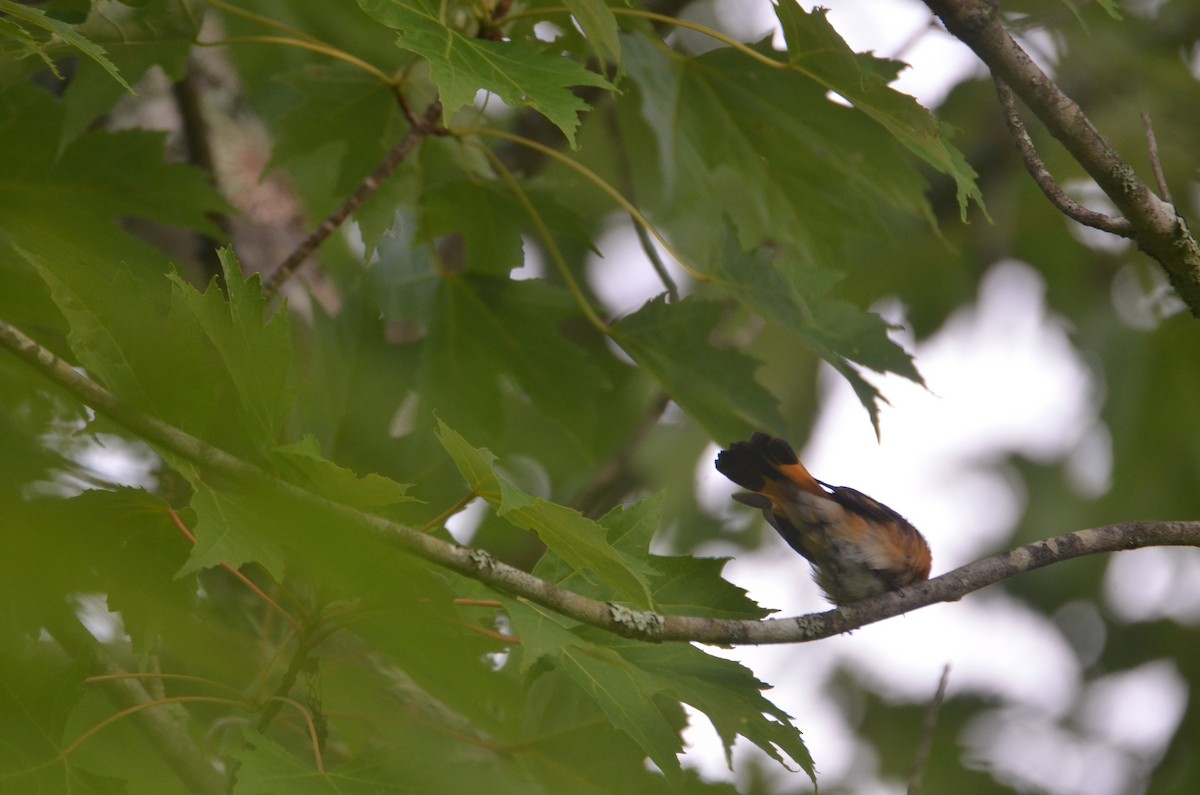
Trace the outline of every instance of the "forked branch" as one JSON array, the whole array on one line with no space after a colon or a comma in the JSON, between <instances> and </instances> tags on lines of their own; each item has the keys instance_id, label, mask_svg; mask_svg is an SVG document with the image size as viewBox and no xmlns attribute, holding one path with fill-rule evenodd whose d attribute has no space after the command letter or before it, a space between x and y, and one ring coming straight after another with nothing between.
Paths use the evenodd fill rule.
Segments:
<instances>
[{"instance_id":1,"label":"forked branch","mask_svg":"<svg viewBox=\"0 0 1200 795\"><path fill-rule=\"evenodd\" d=\"M1130 224L1134 242L1162 266L1176 291L1195 317L1200 317L1200 246L1170 201L1159 197L1139 177L1079 107L1046 75L1005 29L998 0L925 0L927 6L940 18L949 32L970 47L989 69L996 80L1010 88L1092 178Z\"/></svg>"}]
</instances>

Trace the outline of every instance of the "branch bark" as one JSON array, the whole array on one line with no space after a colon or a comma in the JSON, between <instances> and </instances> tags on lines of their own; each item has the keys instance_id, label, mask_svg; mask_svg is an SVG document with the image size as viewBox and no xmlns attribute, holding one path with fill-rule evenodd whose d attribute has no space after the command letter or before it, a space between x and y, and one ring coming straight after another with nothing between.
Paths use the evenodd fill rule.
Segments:
<instances>
[{"instance_id":1,"label":"branch bark","mask_svg":"<svg viewBox=\"0 0 1200 795\"><path fill-rule=\"evenodd\" d=\"M1040 158L1020 116L1012 90L1001 79L995 78L996 90L1010 134L1022 158L1027 170L1047 198L1065 215L1081 224L1105 231L1118 236L1129 238L1134 236L1134 227L1126 218L1115 218L1089 209L1070 198L1056 182Z\"/></svg>"},{"instance_id":2,"label":"branch bark","mask_svg":"<svg viewBox=\"0 0 1200 795\"><path fill-rule=\"evenodd\" d=\"M0 319L0 346L6 347L72 395L149 442L215 472L277 490L289 499L337 514L360 527L385 536L410 554L581 622L622 636L649 641L690 641L722 645L757 645L807 642L829 637L936 603L955 601L970 593L1013 576L1081 556L1152 546L1200 546L1200 522L1128 522L1074 532L1037 542L979 560L928 581L822 613L759 621L720 619L658 614L585 597L496 560L484 550L464 547L432 537L407 526L319 497L124 403L14 327Z\"/></svg>"},{"instance_id":3,"label":"branch bark","mask_svg":"<svg viewBox=\"0 0 1200 795\"><path fill-rule=\"evenodd\" d=\"M927 6L941 19L947 30L973 50L997 80L1007 84L1095 181L1133 227L1133 238L1139 247L1163 266L1171 283L1194 316L1200 318L1200 247L1173 206L1153 193L1077 105L1046 75L1003 27L999 0L925 0Z\"/></svg>"},{"instance_id":4,"label":"branch bark","mask_svg":"<svg viewBox=\"0 0 1200 795\"><path fill-rule=\"evenodd\" d=\"M195 795L226 795L227 789L223 778L208 755L199 748L171 710L164 705L141 709L129 717L132 722L176 774L187 791ZM76 659L88 661L94 673L109 674L127 674L105 649L75 617L64 615L48 629L57 642ZM99 685L119 708L145 707L156 700L137 679L121 677L103 680Z\"/></svg>"}]
</instances>

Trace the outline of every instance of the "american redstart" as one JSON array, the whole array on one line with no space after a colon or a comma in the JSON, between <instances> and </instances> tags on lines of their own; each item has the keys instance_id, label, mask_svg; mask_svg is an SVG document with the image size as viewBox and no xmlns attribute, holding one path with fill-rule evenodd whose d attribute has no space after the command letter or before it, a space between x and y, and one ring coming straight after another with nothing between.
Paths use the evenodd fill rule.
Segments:
<instances>
[{"instance_id":1,"label":"american redstart","mask_svg":"<svg viewBox=\"0 0 1200 795\"><path fill-rule=\"evenodd\" d=\"M814 578L831 602L842 605L928 579L931 565L930 548L921 533L897 512L852 488L831 486L815 479L800 462L794 450L786 441L762 433L754 433L749 441L736 442L720 452L715 462L716 470L747 491L734 494L733 499L762 511L765 518L794 550L811 562Z\"/></svg>"}]
</instances>

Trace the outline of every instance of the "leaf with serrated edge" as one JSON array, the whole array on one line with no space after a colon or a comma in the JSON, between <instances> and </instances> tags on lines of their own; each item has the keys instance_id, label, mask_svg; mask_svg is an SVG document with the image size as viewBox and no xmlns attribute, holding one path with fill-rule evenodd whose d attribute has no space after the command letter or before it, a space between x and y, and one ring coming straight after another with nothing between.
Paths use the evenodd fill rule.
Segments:
<instances>
[{"instance_id":1,"label":"leaf with serrated edge","mask_svg":"<svg viewBox=\"0 0 1200 795\"><path fill-rule=\"evenodd\" d=\"M709 267L714 282L763 318L789 333L828 362L849 381L870 417L877 433L880 393L851 366L850 361L880 372L894 372L922 385L924 381L909 354L888 335L889 326L882 318L829 295L829 288L841 275L824 268L806 267L787 261L769 262L757 252L743 252L731 230L727 230L724 249L710 259Z\"/></svg>"},{"instance_id":2,"label":"leaf with serrated edge","mask_svg":"<svg viewBox=\"0 0 1200 795\"><path fill-rule=\"evenodd\" d=\"M107 58L104 48L75 31L73 26L47 15L39 9L6 0L0 0L0 12L12 18L43 29L75 48L99 65L116 81L130 93L136 93L120 74L116 66Z\"/></svg>"},{"instance_id":3,"label":"leaf with serrated edge","mask_svg":"<svg viewBox=\"0 0 1200 795\"><path fill-rule=\"evenodd\" d=\"M602 647L573 646L563 649L559 661L564 672L590 697L599 705L613 725L629 734L641 747L670 781L679 782L682 772L677 755L682 749L682 739L653 703L656 690L637 669L626 664L617 653Z\"/></svg>"},{"instance_id":4,"label":"leaf with serrated edge","mask_svg":"<svg viewBox=\"0 0 1200 795\"><path fill-rule=\"evenodd\" d=\"M562 333L562 324L577 316L577 309L567 293L539 280L515 281L469 274L439 279L428 302L427 337L423 342L419 384L423 399L437 408L442 418L470 435L502 432L504 395L515 387L527 396L531 404L561 426L566 434L588 426L606 399L609 384L602 371L589 362L582 348Z\"/></svg>"},{"instance_id":5,"label":"leaf with serrated edge","mask_svg":"<svg viewBox=\"0 0 1200 795\"><path fill-rule=\"evenodd\" d=\"M499 501L501 492L499 481L494 469L496 457L489 449L472 447L458 432L446 425L439 417L436 432L440 443L453 460L468 485L474 493L492 503Z\"/></svg>"},{"instance_id":6,"label":"leaf with serrated edge","mask_svg":"<svg viewBox=\"0 0 1200 795\"><path fill-rule=\"evenodd\" d=\"M528 494L497 473L494 468L495 456L485 449L474 449L456 432L439 419L437 434L472 489L496 506L497 514L521 529L531 530L566 563L574 568L592 571L614 590L618 597L642 608L649 608L652 602L647 579L654 571L649 564L621 553L609 544L602 527L574 510Z\"/></svg>"},{"instance_id":7,"label":"leaf with serrated edge","mask_svg":"<svg viewBox=\"0 0 1200 795\"><path fill-rule=\"evenodd\" d=\"M733 351L716 349L707 342L707 337L723 311L721 305L690 299L670 304L657 297L634 313L620 320L613 329L613 338L671 397L716 439L741 438L756 430L784 427L776 399L754 378L758 363L746 355Z\"/></svg>"},{"instance_id":8,"label":"leaf with serrated edge","mask_svg":"<svg viewBox=\"0 0 1200 795\"><path fill-rule=\"evenodd\" d=\"M827 21L827 10L818 8L809 14L794 0L781 0L774 6L787 43L789 64L833 91L882 125L905 146L939 171L952 177L956 183L961 214L965 221L968 203L972 201L983 207L982 195L975 181L977 176L960 151L947 142L947 128L912 97L889 87L886 83L896 75L893 63L867 55L857 55Z\"/></svg>"},{"instance_id":9,"label":"leaf with serrated edge","mask_svg":"<svg viewBox=\"0 0 1200 795\"><path fill-rule=\"evenodd\" d=\"M862 112L831 101L822 85L795 71L769 69L725 47L693 59L672 59L651 41L632 35L624 44L626 71L638 86L642 115L657 137L660 166L672 200L655 214L690 259L702 259L716 246L726 217L732 219L743 247L786 245L805 261L819 261L838 252L857 235L880 235L897 214L934 220L924 191L926 184L902 146L888 131Z\"/></svg>"},{"instance_id":10,"label":"leaf with serrated edge","mask_svg":"<svg viewBox=\"0 0 1200 795\"><path fill-rule=\"evenodd\" d=\"M723 741L728 764L732 765L731 753L736 736L741 735L752 742L777 761L784 762L778 751L782 750L813 778L814 772L813 762L798 731L788 714L761 695L767 686L755 678L752 672L737 662L712 656L693 646L685 644L650 645L618 642L614 648L624 664L639 671L644 682L643 689L683 701L707 715Z\"/></svg>"},{"instance_id":11,"label":"leaf with serrated edge","mask_svg":"<svg viewBox=\"0 0 1200 795\"><path fill-rule=\"evenodd\" d=\"M263 444L275 441L291 406L292 396L288 383L292 358L290 336L286 312L277 312L268 322L263 320L265 304L261 294L258 273L244 279L237 260L230 249L219 251L229 300L213 284L203 293L197 292L176 274L169 274L176 293L191 310L220 356L237 390L241 404L239 413L251 438Z\"/></svg>"},{"instance_id":12,"label":"leaf with serrated edge","mask_svg":"<svg viewBox=\"0 0 1200 795\"><path fill-rule=\"evenodd\" d=\"M608 89L613 88L606 79L572 60L523 42L494 42L468 37L442 23L434 10L417 0L358 0L364 11L382 23L401 31L397 45L429 60L432 79L439 88L444 111L448 115L473 102L479 90L491 91L511 106L525 105L543 114L559 128L573 146L580 113L590 108L569 90L569 86L592 86Z\"/></svg>"},{"instance_id":13,"label":"leaf with serrated edge","mask_svg":"<svg viewBox=\"0 0 1200 795\"><path fill-rule=\"evenodd\" d=\"M351 470L333 462L323 456L315 437L306 435L301 441L287 445L274 447L273 453L289 465L302 473L305 487L328 498L347 505L365 508L379 507L404 502L419 502L406 493L409 486L375 473L358 476Z\"/></svg>"},{"instance_id":14,"label":"leaf with serrated edge","mask_svg":"<svg viewBox=\"0 0 1200 795\"><path fill-rule=\"evenodd\" d=\"M193 478L192 509L196 512L197 524L195 529L196 543L189 558L175 577L180 577L202 569L215 567L223 562L235 568L253 562L263 566L276 581L283 581L284 552L279 543L263 534L260 529L272 520L268 503L247 492L218 491L202 481Z\"/></svg>"},{"instance_id":15,"label":"leaf with serrated edge","mask_svg":"<svg viewBox=\"0 0 1200 795\"><path fill-rule=\"evenodd\" d=\"M601 0L565 0L564 5L568 8L584 34L595 49L598 58L603 61L612 59L618 67L620 63L620 46L619 31L615 16L609 7Z\"/></svg>"}]
</instances>

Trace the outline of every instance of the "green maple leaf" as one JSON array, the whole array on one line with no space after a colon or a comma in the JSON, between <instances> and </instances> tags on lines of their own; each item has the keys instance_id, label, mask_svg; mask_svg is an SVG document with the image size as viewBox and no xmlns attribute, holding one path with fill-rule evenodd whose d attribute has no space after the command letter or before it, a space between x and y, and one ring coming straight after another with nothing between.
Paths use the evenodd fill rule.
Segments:
<instances>
[{"instance_id":1,"label":"green maple leaf","mask_svg":"<svg viewBox=\"0 0 1200 795\"><path fill-rule=\"evenodd\" d=\"M219 251L228 298L217 289L215 279L204 293L199 293L176 274L170 275L178 301L186 306L212 345L239 396L239 413L250 438L267 442L277 438L291 406L292 396L290 387L291 341L286 312L279 312L264 322L265 302L261 293L258 274L243 277L240 265L230 249Z\"/></svg>"},{"instance_id":2,"label":"green maple leaf","mask_svg":"<svg viewBox=\"0 0 1200 795\"><path fill-rule=\"evenodd\" d=\"M737 735L745 737L777 761L784 765L781 749L815 781L814 766L798 730L792 723L789 715L764 697L761 692L769 687L756 678L751 671L737 662L712 656L689 644L665 644L657 645L621 643L615 647L624 664L640 671L642 677L661 693L686 703L707 715L723 742L727 763L732 766L732 747Z\"/></svg>"},{"instance_id":3,"label":"green maple leaf","mask_svg":"<svg viewBox=\"0 0 1200 795\"><path fill-rule=\"evenodd\" d=\"M544 115L559 128L573 145L580 113L590 108L568 89L572 86L592 86L608 89L613 88L606 79L573 61L539 46L523 42L495 42L470 37L447 25L438 15L437 4L411 0L358 0L364 11L385 25L401 31L397 45L429 60L432 80L439 88L442 105L447 116L472 103L480 90L491 91L511 106L527 106Z\"/></svg>"},{"instance_id":4,"label":"green maple leaf","mask_svg":"<svg viewBox=\"0 0 1200 795\"><path fill-rule=\"evenodd\" d=\"M127 91L132 93L133 89L124 79L117 68L107 57L103 47L79 33L74 26L48 15L40 9L7 0L0 0L0 14L4 15L6 24L0 28L0 35L16 40L27 50L39 55L57 75L57 70L49 56L42 50L49 40L57 39L73 47L103 69L109 76ZM41 43L17 23L22 23L43 30L48 40Z\"/></svg>"},{"instance_id":5,"label":"green maple leaf","mask_svg":"<svg viewBox=\"0 0 1200 795\"><path fill-rule=\"evenodd\" d=\"M659 297L649 302L636 312L620 320L613 329L613 338L676 402L717 439L739 439L758 429L783 427L776 400L754 377L758 363L746 355L733 351L715 349L706 338L724 310L718 304L691 299L669 304Z\"/></svg>"},{"instance_id":6,"label":"green maple leaf","mask_svg":"<svg viewBox=\"0 0 1200 795\"><path fill-rule=\"evenodd\" d=\"M477 433L499 434L504 425L504 397L516 388L537 408L562 426L564 432L577 434L589 428L609 388L604 375L586 361L584 349L562 336L561 325L576 314L565 293L533 280L516 282L467 274L444 278L429 274L435 291L425 308L431 314L419 319L428 324L428 338L422 341L422 399L448 421Z\"/></svg>"},{"instance_id":7,"label":"green maple leaf","mask_svg":"<svg viewBox=\"0 0 1200 795\"><path fill-rule=\"evenodd\" d=\"M236 489L217 489L193 477L194 492L190 505L197 517L195 532L196 542L188 559L176 575L180 577L225 563L235 568L247 563L258 563L278 582L283 580L285 557L282 539L285 535L271 496L251 487Z\"/></svg>"},{"instance_id":8,"label":"green maple leaf","mask_svg":"<svg viewBox=\"0 0 1200 795\"><path fill-rule=\"evenodd\" d=\"M567 676L600 707L612 724L628 733L669 778L677 783L681 772L677 756L683 747L676 727L664 712L664 702L686 702L709 717L721 740L730 766L733 743L740 734L783 765L782 751L815 780L813 763L798 730L787 714L762 696L761 691L767 687L737 662L716 658L688 644L610 643L596 635L597 644L581 643L563 648L555 659Z\"/></svg>"},{"instance_id":9,"label":"green maple leaf","mask_svg":"<svg viewBox=\"0 0 1200 795\"><path fill-rule=\"evenodd\" d=\"M354 472L327 459L321 452L317 440L311 436L305 436L300 442L273 448L274 457L288 469L299 474L302 485L309 490L342 504L365 508L379 507L417 500L407 494L408 484L402 484L384 476L373 473L358 477Z\"/></svg>"},{"instance_id":10,"label":"green maple leaf","mask_svg":"<svg viewBox=\"0 0 1200 795\"><path fill-rule=\"evenodd\" d=\"M514 486L495 466L496 458L490 451L472 446L457 432L439 420L437 434L443 445L474 492L495 506L498 514L519 528L535 532L548 548L571 567L592 572L610 588L616 598L647 609L652 603L647 579L654 571L645 561L621 553L608 542L603 527L574 510L531 495Z\"/></svg>"},{"instance_id":11,"label":"green maple leaf","mask_svg":"<svg viewBox=\"0 0 1200 795\"><path fill-rule=\"evenodd\" d=\"M276 132L268 169L278 167L332 145L340 149L338 172L331 188L340 198L350 193L379 163L387 151L399 141L407 129L391 89L374 76L346 64L310 65L281 76L280 80L296 92L298 99L273 127Z\"/></svg>"},{"instance_id":12,"label":"green maple leaf","mask_svg":"<svg viewBox=\"0 0 1200 795\"><path fill-rule=\"evenodd\" d=\"M231 211L199 168L163 162L163 134L141 131L94 131L76 138L60 152L64 129L65 108L46 93L25 84L7 88L0 112L0 231L0 261L10 259L14 245L54 260L65 259L96 268L111 268L123 262L133 267L163 269L164 259L157 250L128 233L122 225L130 216L220 236L210 216Z\"/></svg>"},{"instance_id":13,"label":"green maple leaf","mask_svg":"<svg viewBox=\"0 0 1200 795\"><path fill-rule=\"evenodd\" d=\"M607 538L614 548L632 557L648 559L655 570L649 584L657 609L662 613L734 619L761 619L773 612L760 606L749 598L745 590L723 579L721 573L729 558L702 558L690 556L663 556L649 554L650 541L660 524L662 504L661 495L626 506L617 506L598 521L607 530ZM608 591L586 573L573 569L552 553L547 553L537 564L533 574L583 595L602 600L608 597ZM567 622L564 626L574 626L576 622ZM525 652L534 654L528 647Z\"/></svg>"},{"instance_id":14,"label":"green maple leaf","mask_svg":"<svg viewBox=\"0 0 1200 795\"><path fill-rule=\"evenodd\" d=\"M118 13L106 13L104 7L94 3L95 12L78 28L78 32L104 48L109 64L92 59L82 59L65 92L66 113L61 139L62 146L86 132L96 119L110 110L128 88L111 73L114 67L131 81L136 82L152 67L158 66L172 81L182 80L186 72L189 56L198 37L202 16L195 13L185 2L155 2L129 3Z\"/></svg>"},{"instance_id":15,"label":"green maple leaf","mask_svg":"<svg viewBox=\"0 0 1200 795\"><path fill-rule=\"evenodd\" d=\"M910 96L888 87L903 64L869 55L855 53L827 21L827 10L818 8L808 13L794 0L782 0L774 5L786 40L788 62L794 68L842 97L882 126L907 148L939 171L952 177L956 183L960 208L964 221L969 201L983 206L982 194L975 182L976 175L961 152L948 142L948 128Z\"/></svg>"},{"instance_id":16,"label":"green maple leaf","mask_svg":"<svg viewBox=\"0 0 1200 795\"><path fill-rule=\"evenodd\" d=\"M841 275L831 269L804 265L783 257L770 262L763 252L744 252L737 243L732 232L727 232L724 249L714 253L707 265L715 283L763 318L792 336L833 366L850 383L870 417L878 434L879 405L884 399L877 389L860 374L850 362L865 366L877 372L894 372L922 385L924 381L909 354L889 336L890 326L880 317L834 297L829 292Z\"/></svg>"},{"instance_id":17,"label":"green maple leaf","mask_svg":"<svg viewBox=\"0 0 1200 795\"><path fill-rule=\"evenodd\" d=\"M924 193L925 183L900 144L884 129L862 113L829 100L826 88L796 72L768 68L729 48L718 49L694 59L674 59L653 42L632 35L624 42L624 66L638 87L642 114L656 137L667 200L654 213L689 259L703 259L718 243L727 218L732 220L745 249L765 243L790 245L805 262L818 262L836 252L855 235L879 235L897 215L933 218Z\"/></svg>"},{"instance_id":18,"label":"green maple leaf","mask_svg":"<svg viewBox=\"0 0 1200 795\"><path fill-rule=\"evenodd\" d=\"M607 4L600 0L565 0L564 4L570 11L572 16L596 51L596 55L601 61L612 60L619 65L621 52L618 26L615 16Z\"/></svg>"}]
</instances>

